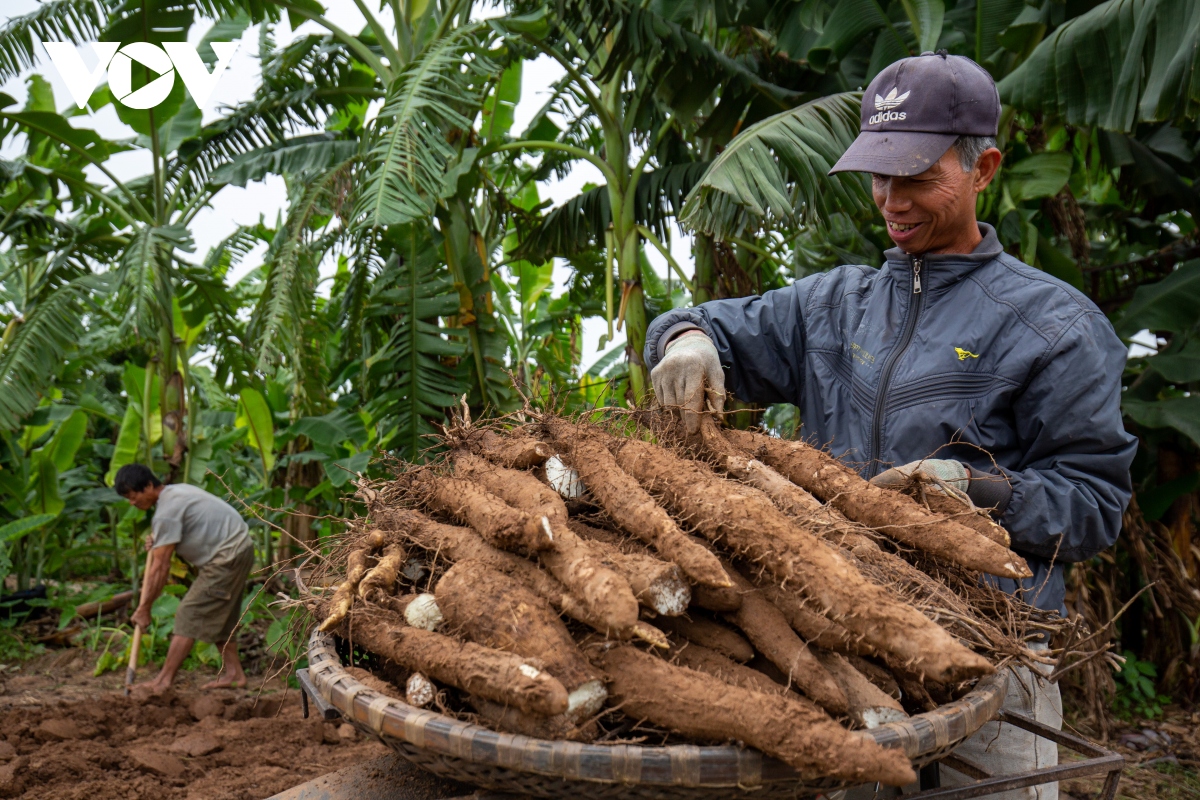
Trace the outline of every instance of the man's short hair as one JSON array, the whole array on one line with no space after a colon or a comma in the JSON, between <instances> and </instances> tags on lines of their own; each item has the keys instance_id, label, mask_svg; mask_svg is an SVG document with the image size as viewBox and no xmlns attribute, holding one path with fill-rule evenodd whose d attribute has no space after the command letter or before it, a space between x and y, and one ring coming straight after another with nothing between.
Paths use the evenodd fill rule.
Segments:
<instances>
[{"instance_id":1,"label":"man's short hair","mask_svg":"<svg viewBox=\"0 0 1200 800\"><path fill-rule=\"evenodd\" d=\"M958 155L963 172L970 172L975 166L982 154L986 151L997 146L996 137L988 136L975 136L961 135L952 146Z\"/></svg>"},{"instance_id":2,"label":"man's short hair","mask_svg":"<svg viewBox=\"0 0 1200 800\"><path fill-rule=\"evenodd\" d=\"M126 497L133 492L140 492L148 486L158 487L163 484L148 467L139 463L132 463L121 467L116 474L113 487L115 492L122 497Z\"/></svg>"}]
</instances>

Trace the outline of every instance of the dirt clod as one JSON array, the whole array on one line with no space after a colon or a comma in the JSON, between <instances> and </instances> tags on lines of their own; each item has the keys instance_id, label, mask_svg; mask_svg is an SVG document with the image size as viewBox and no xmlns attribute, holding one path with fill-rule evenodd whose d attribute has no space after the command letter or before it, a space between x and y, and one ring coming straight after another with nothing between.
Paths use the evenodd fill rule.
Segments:
<instances>
[{"instance_id":1,"label":"dirt clod","mask_svg":"<svg viewBox=\"0 0 1200 800\"><path fill-rule=\"evenodd\" d=\"M363 737L347 742L337 736L337 727L314 716L304 721L298 696L275 681L246 690L198 691L197 686L214 678L213 673L181 673L172 696L149 703L122 696L123 671L92 678L95 656L85 651L62 667L53 666L56 651L21 666L21 691L0 694L0 798L74 800L260 800L342 767L385 755L385 746ZM71 721L82 735L78 738L57 738L45 734L46 722ZM225 720L225 706L240 707L243 703L253 714L245 720Z\"/></svg>"},{"instance_id":2,"label":"dirt clod","mask_svg":"<svg viewBox=\"0 0 1200 800\"><path fill-rule=\"evenodd\" d=\"M36 730L36 736L41 740L55 741L72 740L85 738L82 729L72 720L59 718L44 720Z\"/></svg>"},{"instance_id":3,"label":"dirt clod","mask_svg":"<svg viewBox=\"0 0 1200 800\"><path fill-rule=\"evenodd\" d=\"M130 757L135 766L142 771L170 778L182 777L187 772L187 768L181 760L169 754L155 752L147 749L135 749L130 752Z\"/></svg>"},{"instance_id":4,"label":"dirt clod","mask_svg":"<svg viewBox=\"0 0 1200 800\"><path fill-rule=\"evenodd\" d=\"M192 718L198 722L205 717L216 717L224 715L224 700L211 694L201 694L203 695L193 700L191 705L186 709L192 713Z\"/></svg>"},{"instance_id":5,"label":"dirt clod","mask_svg":"<svg viewBox=\"0 0 1200 800\"><path fill-rule=\"evenodd\" d=\"M173 753L194 758L202 757L221 749L222 745L220 741L211 735L201 732L196 732L184 735L171 744L168 750Z\"/></svg>"}]
</instances>

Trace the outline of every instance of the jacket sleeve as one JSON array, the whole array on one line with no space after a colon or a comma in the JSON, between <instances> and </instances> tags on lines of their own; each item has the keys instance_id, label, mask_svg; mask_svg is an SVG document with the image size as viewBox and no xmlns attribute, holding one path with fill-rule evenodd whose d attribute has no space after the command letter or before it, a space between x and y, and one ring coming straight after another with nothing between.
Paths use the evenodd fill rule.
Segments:
<instances>
[{"instance_id":1,"label":"jacket sleeve","mask_svg":"<svg viewBox=\"0 0 1200 800\"><path fill-rule=\"evenodd\" d=\"M742 401L762 403L797 402L803 384L804 346L805 337L801 309L811 279L805 279L785 288L770 291L760 296L711 301L689 309L677 309L657 317L648 328L644 356L647 366L652 370L659 362L670 339L686 330L697 329L705 333L716 345L726 377L726 388Z\"/></svg>"},{"instance_id":2,"label":"jacket sleeve","mask_svg":"<svg viewBox=\"0 0 1200 800\"><path fill-rule=\"evenodd\" d=\"M1000 521L1011 533L1014 549L1058 561L1073 562L1087 560L1115 543L1122 525L1122 515L1132 494L1130 468L1138 441L1124 430L1120 405L1122 376L1127 352L1106 318L1098 310L1082 314L1047 351L1013 407L1017 432L1026 453L1019 470L1004 470L1012 491Z\"/></svg>"}]
</instances>

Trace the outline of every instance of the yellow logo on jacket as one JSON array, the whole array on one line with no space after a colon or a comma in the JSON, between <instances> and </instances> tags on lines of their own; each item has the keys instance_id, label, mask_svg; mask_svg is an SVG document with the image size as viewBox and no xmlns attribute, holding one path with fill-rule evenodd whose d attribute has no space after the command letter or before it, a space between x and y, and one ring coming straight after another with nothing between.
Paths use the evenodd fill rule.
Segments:
<instances>
[{"instance_id":1,"label":"yellow logo on jacket","mask_svg":"<svg viewBox=\"0 0 1200 800\"><path fill-rule=\"evenodd\" d=\"M958 357L958 360L962 361L968 358L978 358L979 355L971 352L960 347L954 347L955 351Z\"/></svg>"}]
</instances>

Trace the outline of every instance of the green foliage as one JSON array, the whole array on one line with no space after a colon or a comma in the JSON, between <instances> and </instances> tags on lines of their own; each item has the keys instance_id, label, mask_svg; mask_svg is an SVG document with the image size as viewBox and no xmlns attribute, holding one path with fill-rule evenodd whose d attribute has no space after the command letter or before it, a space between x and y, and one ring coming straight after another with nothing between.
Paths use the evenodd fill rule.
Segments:
<instances>
[{"instance_id":1,"label":"green foliage","mask_svg":"<svg viewBox=\"0 0 1200 800\"><path fill-rule=\"evenodd\" d=\"M999 84L1003 101L1017 106L1057 114L1070 124L1095 126L1120 131L1130 131L1140 122L1195 120L1200 105L1200 7L1189 0L1109 0L1062 25L1036 47L1031 56Z\"/></svg>"},{"instance_id":2,"label":"green foliage","mask_svg":"<svg viewBox=\"0 0 1200 800\"><path fill-rule=\"evenodd\" d=\"M1124 655L1125 661L1120 671L1115 674L1118 687L1114 702L1117 713L1127 719L1155 719L1161 716L1164 708L1170 701L1170 697L1160 693L1157 688L1157 668L1153 663L1139 660L1132 651L1126 651Z\"/></svg>"},{"instance_id":3,"label":"green foliage","mask_svg":"<svg viewBox=\"0 0 1200 800\"><path fill-rule=\"evenodd\" d=\"M401 227L397 237L397 250L374 283L366 316L382 322L386 337L364 364L371 387L367 408L380 424L381 439L406 458L415 458L433 444L424 437L436 433L432 422L444 418L444 409L454 405L465 389L456 373L443 359L462 356L464 349L461 342L447 337L448 331L438 320L459 310L459 297L450 277L440 270L433 240L415 225Z\"/></svg>"},{"instance_id":4,"label":"green foliage","mask_svg":"<svg viewBox=\"0 0 1200 800\"><path fill-rule=\"evenodd\" d=\"M84 276L63 286L26 313L13 316L8 322L0 352L0 430L16 430L22 419L36 408L40 397L52 383L58 366L78 342L81 330L80 319L89 300L89 293L97 288L99 282L90 276Z\"/></svg>"},{"instance_id":5,"label":"green foliage","mask_svg":"<svg viewBox=\"0 0 1200 800\"><path fill-rule=\"evenodd\" d=\"M441 134L445 128L469 128L472 122L463 113L474 110L482 102L487 81L498 69L485 52L486 26L478 24L462 27L432 44L421 59L410 64L389 88L387 99L379 115L370 147L370 171L354 214L368 226L402 225L430 216L435 202L453 192L445 184L445 177L456 152Z\"/></svg>"},{"instance_id":6,"label":"green foliage","mask_svg":"<svg viewBox=\"0 0 1200 800\"><path fill-rule=\"evenodd\" d=\"M870 196L862 175L847 172L828 179L827 172L858 134L860 94L848 93L815 100L751 126L716 158L687 200L682 215L683 222L696 230L722 238L741 235L769 220L787 225L806 222L817 224L820 219L838 210L861 216L869 208Z\"/></svg>"},{"instance_id":7,"label":"green foliage","mask_svg":"<svg viewBox=\"0 0 1200 800\"><path fill-rule=\"evenodd\" d=\"M265 483L274 465L274 424L272 412L261 392L249 387L245 387L240 390L237 416L235 422L236 428L245 429L247 433L247 440L252 448L259 453L262 463L262 475Z\"/></svg>"}]
</instances>

